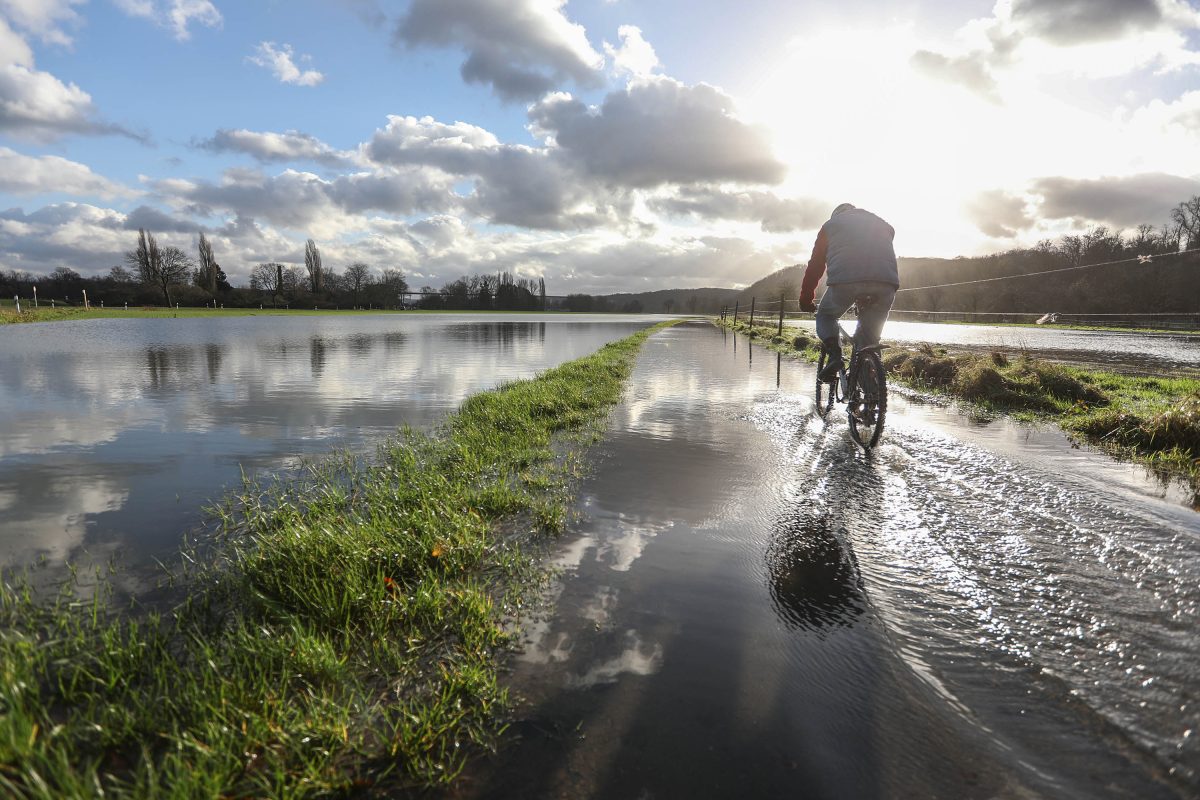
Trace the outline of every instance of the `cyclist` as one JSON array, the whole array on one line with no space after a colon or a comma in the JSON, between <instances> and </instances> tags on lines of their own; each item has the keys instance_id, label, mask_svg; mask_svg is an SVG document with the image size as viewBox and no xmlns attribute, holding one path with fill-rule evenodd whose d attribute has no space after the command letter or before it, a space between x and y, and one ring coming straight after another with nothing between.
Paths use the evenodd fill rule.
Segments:
<instances>
[{"instance_id":1,"label":"cyclist","mask_svg":"<svg viewBox=\"0 0 1200 800\"><path fill-rule=\"evenodd\" d=\"M803 280L799 307L806 311L816 311L816 332L830 360L818 378L825 383L835 379L843 365L837 321L860 296L871 296L875 301L861 309L854 339L861 348L877 344L899 285L897 263L893 245L895 229L880 217L846 202L835 208L830 218L820 229ZM818 307L814 302L816 286L827 270L827 287Z\"/></svg>"}]
</instances>

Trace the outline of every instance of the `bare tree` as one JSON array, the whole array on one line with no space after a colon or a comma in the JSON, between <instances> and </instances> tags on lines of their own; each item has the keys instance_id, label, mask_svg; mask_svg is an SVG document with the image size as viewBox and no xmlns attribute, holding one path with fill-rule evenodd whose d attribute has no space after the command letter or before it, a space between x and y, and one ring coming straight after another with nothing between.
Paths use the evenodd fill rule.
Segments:
<instances>
[{"instance_id":1,"label":"bare tree","mask_svg":"<svg viewBox=\"0 0 1200 800\"><path fill-rule=\"evenodd\" d=\"M371 272L370 267L366 264L362 262L354 262L347 267L344 276L349 288L352 290L354 298L354 305L357 307L361 290L370 278Z\"/></svg>"},{"instance_id":2,"label":"bare tree","mask_svg":"<svg viewBox=\"0 0 1200 800\"><path fill-rule=\"evenodd\" d=\"M167 305L172 305L169 287L172 283L179 283L186 280L192 268L192 261L177 247L160 248L154 236L143 229L139 229L138 244L135 249L127 252L125 256L126 263L135 268L142 282L159 287L162 291Z\"/></svg>"},{"instance_id":3,"label":"bare tree","mask_svg":"<svg viewBox=\"0 0 1200 800\"><path fill-rule=\"evenodd\" d=\"M1192 249L1200 247L1200 195L1195 195L1190 199L1181 203L1171 211L1171 220L1178 228L1181 234L1180 238L1184 241L1184 249Z\"/></svg>"},{"instance_id":4,"label":"bare tree","mask_svg":"<svg viewBox=\"0 0 1200 800\"><path fill-rule=\"evenodd\" d=\"M324 281L323 270L320 252L314 240L310 238L306 241L305 254L305 265L309 278L310 291L315 294L321 292L324 288Z\"/></svg>"},{"instance_id":5,"label":"bare tree","mask_svg":"<svg viewBox=\"0 0 1200 800\"><path fill-rule=\"evenodd\" d=\"M254 290L267 292L271 295L272 306L276 305L277 298L283 293L285 286L285 268L283 264L272 262L259 264L251 271L250 287Z\"/></svg>"},{"instance_id":6,"label":"bare tree","mask_svg":"<svg viewBox=\"0 0 1200 800\"><path fill-rule=\"evenodd\" d=\"M381 300L381 304L390 309L403 304L403 296L408 290L408 286L401 270L392 268L384 268L377 284Z\"/></svg>"},{"instance_id":7,"label":"bare tree","mask_svg":"<svg viewBox=\"0 0 1200 800\"><path fill-rule=\"evenodd\" d=\"M108 277L109 280L118 283L132 283L136 280L135 276L123 267L115 264L110 270Z\"/></svg>"},{"instance_id":8,"label":"bare tree","mask_svg":"<svg viewBox=\"0 0 1200 800\"><path fill-rule=\"evenodd\" d=\"M211 244L202 232L199 238L198 248L199 254L198 279L197 283L211 294L215 294L217 290L217 282L219 267L215 259Z\"/></svg>"}]
</instances>

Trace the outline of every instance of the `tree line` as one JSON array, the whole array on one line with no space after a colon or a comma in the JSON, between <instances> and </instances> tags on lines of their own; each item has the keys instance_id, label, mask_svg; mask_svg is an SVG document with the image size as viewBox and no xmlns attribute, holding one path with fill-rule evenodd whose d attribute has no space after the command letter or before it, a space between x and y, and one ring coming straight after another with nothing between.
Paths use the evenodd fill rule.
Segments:
<instances>
[{"instance_id":1,"label":"tree line","mask_svg":"<svg viewBox=\"0 0 1200 800\"><path fill-rule=\"evenodd\" d=\"M440 290L429 286L422 287L415 305L419 308L430 310L514 310L537 311L551 308L547 296L544 278L520 278L508 272L494 274L467 276L446 283Z\"/></svg>"},{"instance_id":2,"label":"tree line","mask_svg":"<svg viewBox=\"0 0 1200 800\"><path fill-rule=\"evenodd\" d=\"M217 259L210 241L201 232L194 256L175 246L162 245L152 233L139 228L135 246L124 255L124 264L114 266L103 276L84 277L70 267L58 267L48 275L38 276L15 270L0 271L0 296L30 298L36 293L45 304L82 304L84 291L95 306L139 305L301 308L311 309L356 308L393 309L412 306L433 309L470 309L539 310L547 308L545 279L518 278L508 273L466 277L448 283L438 291L425 286L419 295L412 293L402 270L391 268L376 269L361 260L348 264L341 272L328 268L314 239L306 240L304 268L278 262L261 262L252 268L247 286L233 287Z\"/></svg>"},{"instance_id":3,"label":"tree line","mask_svg":"<svg viewBox=\"0 0 1200 800\"><path fill-rule=\"evenodd\" d=\"M991 313L1021 312L1030 313L1056 312L1073 314L1128 313L1200 313L1200 254L1179 255L1180 251L1200 249L1200 194L1176 205L1164 226L1140 225L1128 232L1099 226L1054 240L1044 240L1031 248L1019 248L988 256L965 259L902 259L901 280L904 288L939 287L900 293L894 307L904 310ZM951 283L966 283L959 286L940 286ZM984 283L969 282L997 278Z\"/></svg>"}]
</instances>

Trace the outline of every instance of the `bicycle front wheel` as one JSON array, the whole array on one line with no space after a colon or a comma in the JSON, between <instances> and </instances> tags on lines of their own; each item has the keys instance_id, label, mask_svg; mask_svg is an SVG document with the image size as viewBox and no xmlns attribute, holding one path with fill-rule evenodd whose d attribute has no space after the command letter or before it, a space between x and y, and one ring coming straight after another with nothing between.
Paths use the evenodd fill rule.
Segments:
<instances>
[{"instance_id":1,"label":"bicycle front wheel","mask_svg":"<svg viewBox=\"0 0 1200 800\"><path fill-rule=\"evenodd\" d=\"M884 369L879 353L874 350L861 355L856 373L855 386L851 387L851 399L848 416L850 431L853 439L868 452L877 445L883 431L887 408L887 390Z\"/></svg>"}]
</instances>

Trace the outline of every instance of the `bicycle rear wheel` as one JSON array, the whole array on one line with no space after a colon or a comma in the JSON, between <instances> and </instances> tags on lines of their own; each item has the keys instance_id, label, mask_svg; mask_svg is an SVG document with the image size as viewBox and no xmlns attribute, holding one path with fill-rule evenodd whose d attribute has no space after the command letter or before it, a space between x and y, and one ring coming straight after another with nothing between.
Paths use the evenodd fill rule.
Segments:
<instances>
[{"instance_id":1,"label":"bicycle rear wheel","mask_svg":"<svg viewBox=\"0 0 1200 800\"><path fill-rule=\"evenodd\" d=\"M860 355L855 378L855 386L851 387L851 396L848 415L849 427L853 439L868 452L876 446L883 432L887 407L887 390L884 369L879 353L875 349Z\"/></svg>"},{"instance_id":2,"label":"bicycle rear wheel","mask_svg":"<svg viewBox=\"0 0 1200 800\"><path fill-rule=\"evenodd\" d=\"M828 355L822 350L818 360L816 373L818 377L815 381L815 407L817 414L823 417L831 410L836 398L836 394L833 383L824 383L818 378L828 362Z\"/></svg>"}]
</instances>

